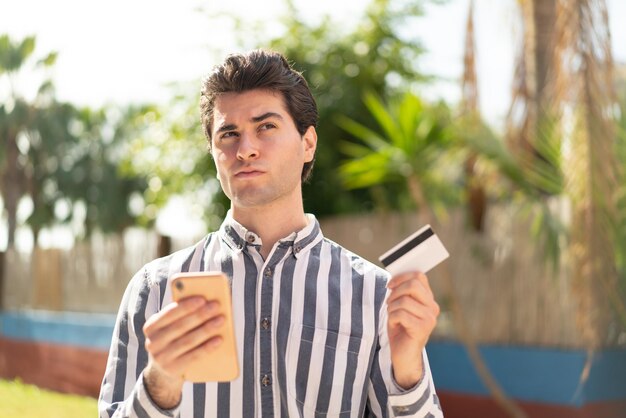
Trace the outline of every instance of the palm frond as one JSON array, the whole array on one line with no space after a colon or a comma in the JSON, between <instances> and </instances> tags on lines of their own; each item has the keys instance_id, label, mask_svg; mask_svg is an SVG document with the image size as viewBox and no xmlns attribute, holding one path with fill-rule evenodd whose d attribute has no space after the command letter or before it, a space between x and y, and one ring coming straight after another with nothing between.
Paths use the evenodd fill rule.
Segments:
<instances>
[{"instance_id":1,"label":"palm frond","mask_svg":"<svg viewBox=\"0 0 626 418\"><path fill-rule=\"evenodd\" d=\"M361 144L357 144L346 140L340 143L338 148L341 153L352 159L358 159L363 157L371 153L372 149L369 147Z\"/></svg>"},{"instance_id":2,"label":"palm frond","mask_svg":"<svg viewBox=\"0 0 626 418\"><path fill-rule=\"evenodd\" d=\"M348 161L339 167L340 173L344 181L344 185L348 188L352 189L370 187L384 182L395 173L394 167L391 163L392 159L388 152L370 153L361 158Z\"/></svg>"},{"instance_id":3,"label":"palm frond","mask_svg":"<svg viewBox=\"0 0 626 418\"><path fill-rule=\"evenodd\" d=\"M421 136L417 130L423 120L423 105L420 99L416 96L410 93L406 93L403 97L394 113L397 117L400 130L398 145L409 155L413 154Z\"/></svg>"},{"instance_id":4,"label":"palm frond","mask_svg":"<svg viewBox=\"0 0 626 418\"><path fill-rule=\"evenodd\" d=\"M360 123L349 118L344 115L338 115L335 119L335 123L350 134L366 143L375 151L383 149L389 146L389 143L379 134Z\"/></svg>"},{"instance_id":5,"label":"palm frond","mask_svg":"<svg viewBox=\"0 0 626 418\"><path fill-rule=\"evenodd\" d=\"M381 128L383 135L393 144L402 147L403 143L402 136L402 132L391 113L385 106L383 100L374 93L369 91L364 94L363 100L366 107Z\"/></svg>"}]
</instances>

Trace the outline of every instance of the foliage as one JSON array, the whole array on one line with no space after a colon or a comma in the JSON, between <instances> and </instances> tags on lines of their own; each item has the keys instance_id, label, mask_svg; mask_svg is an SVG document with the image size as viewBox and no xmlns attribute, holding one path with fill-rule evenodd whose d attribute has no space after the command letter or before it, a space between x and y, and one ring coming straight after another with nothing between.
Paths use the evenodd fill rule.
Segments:
<instances>
[{"instance_id":1,"label":"foliage","mask_svg":"<svg viewBox=\"0 0 626 418\"><path fill-rule=\"evenodd\" d=\"M88 236L96 229L106 233L118 232L136 223L136 214L132 213L129 202L134 193L142 193L145 188L145 180L139 176L130 176L122 173L119 164L123 147L127 140L129 119L137 112L132 107L121 113L104 109L93 110L88 108L73 109L69 118L50 112L45 112L38 128L38 132L51 132L50 127L44 128L46 122L53 120L57 123L67 123L70 128L70 136L56 147L56 154L51 154L54 162L46 166L56 168L46 173L57 191L52 201L57 202L62 198L70 207L65 218L50 219L48 224L56 221L67 222L75 221L83 225L83 235Z\"/></svg>"},{"instance_id":2,"label":"foliage","mask_svg":"<svg viewBox=\"0 0 626 418\"><path fill-rule=\"evenodd\" d=\"M340 170L345 186L351 189L385 185L397 190L404 190L399 198L407 199L407 206L439 205L443 204L447 206L459 200L455 179L460 175L445 160L451 158L450 152L454 144L450 123L449 111L444 105L428 106L412 93L405 93L400 99L392 100L388 106L379 97L368 91L363 100L373 119L379 126L380 133L365 126L345 116L338 116L338 124L344 129L363 142L363 145L347 141L340 143L343 154L349 156L349 160L341 165ZM415 179L419 184L419 192L411 188L410 179Z\"/></svg>"},{"instance_id":3,"label":"foliage","mask_svg":"<svg viewBox=\"0 0 626 418\"><path fill-rule=\"evenodd\" d=\"M516 203L521 208L520 215L532 218L532 234L542 246L545 259L554 269L558 268L563 246L568 237L567 228L561 209L560 202L564 192L565 179L563 169L562 140L555 128L557 120L546 116L543 120L542 127L537 129L533 150L518 148L513 151L505 145L502 139L483 129L476 131L462 124L458 128L459 136L467 148L478 155L485 171L492 172L486 186L490 191L490 199Z\"/></svg>"},{"instance_id":4,"label":"foliage","mask_svg":"<svg viewBox=\"0 0 626 418\"><path fill-rule=\"evenodd\" d=\"M312 180L303 188L305 209L321 216L332 214L368 210L375 206L374 200L385 201L392 208L406 207L410 205L400 186L368 190L344 191L337 169L341 161L341 139L352 137L338 126L335 116L343 114L371 128L374 124L365 105L361 100L362 92L367 89L384 98L406 89L414 82L425 79L417 70L417 61L423 49L417 40L400 36L400 30L421 14L419 3L409 4L400 1L373 0L357 27L345 34L327 17L316 23L304 20L290 1L286 1L288 12L283 18L284 31L277 37L270 39L265 35L265 26L250 27L230 15L237 28L236 32L241 39L255 39L257 44L244 46L270 48L282 52L308 80L318 103L320 119L317 131L320 140ZM216 181L214 164L206 151L206 141L200 127L197 86L189 90L179 86L174 99L167 106L151 109L143 115L137 114L135 129L122 165L124 174L146 176L149 187L143 195L145 206L141 220L144 224L153 221L161 207L174 195L186 195L198 212L202 206L206 222L212 228L218 226L230 204Z\"/></svg>"},{"instance_id":5,"label":"foliage","mask_svg":"<svg viewBox=\"0 0 626 418\"><path fill-rule=\"evenodd\" d=\"M148 186L143 193L139 220L141 224L148 225L154 222L160 210L172 196L183 195L192 203L192 211L205 218L210 228L218 227L229 205L228 200L222 192L217 181L215 167L207 148L207 144L200 123L197 91L188 93L182 86L171 101L166 107L156 106L135 109L133 116L129 118L129 131L125 134L129 139L125 144L121 162L121 169L124 174L130 176L145 176Z\"/></svg>"},{"instance_id":6,"label":"foliage","mask_svg":"<svg viewBox=\"0 0 626 418\"><path fill-rule=\"evenodd\" d=\"M0 107L0 137L2 153L0 157L0 190L2 197L4 209L7 214L8 232L8 246L13 245L17 221L17 206L19 201L28 191L30 176L26 154L30 151L31 145L23 133L32 121L35 112L33 107L15 92L15 79L21 69L28 64L32 71L41 72L41 64L47 67L53 64L55 55L51 54L46 58L33 65L31 57L35 48L35 37L28 37L20 41L13 41L6 35L0 35L0 83L8 88L3 95ZM50 92L50 81L44 81L40 88L35 102L44 102L46 94Z\"/></svg>"},{"instance_id":7,"label":"foliage","mask_svg":"<svg viewBox=\"0 0 626 418\"><path fill-rule=\"evenodd\" d=\"M97 401L92 398L57 393L39 388L35 386L22 383L19 380L11 381L0 380L0 397L3 401L3 417L8 418L38 418L42 417L53 418L80 418L97 415Z\"/></svg>"},{"instance_id":8,"label":"foliage","mask_svg":"<svg viewBox=\"0 0 626 418\"><path fill-rule=\"evenodd\" d=\"M336 121L337 115L343 115L369 128L376 127L362 98L363 91L367 91L386 99L401 91L409 90L412 84L426 79L416 68L423 49L419 41L413 37L402 35L402 30L409 27L422 12L420 2L405 2L386 0L372 0L356 27L346 33L340 30L344 27L326 17L317 23L312 23L299 14L294 5L288 1L288 13L283 20L285 32L278 37L267 41L260 35L254 39L261 39L259 45L280 51L292 61L297 69L303 72L311 87L318 103L320 115L317 131L320 144L317 151L315 167L311 181L303 188L305 209L321 216L339 213L367 211L372 209L377 201L385 201L392 209L407 206L400 189L394 187L372 190L365 189L337 192L344 189L337 168L341 164L343 138L357 143L357 137L341 128Z\"/></svg>"},{"instance_id":9,"label":"foliage","mask_svg":"<svg viewBox=\"0 0 626 418\"><path fill-rule=\"evenodd\" d=\"M31 55L35 49L35 37L30 37L15 43L6 36L0 36L0 78L10 86L9 95L0 107L0 137L4 151L0 156L0 184L4 206L8 216L9 245L13 244L16 221L17 205L22 198L29 198L33 204L33 210L27 221L35 236L35 243L41 229L60 223L72 223L79 226L78 235L88 235L97 228L105 232L119 231L135 222L135 217L129 210L130 197L145 187L141 177L122 176L117 166L120 146L126 139L123 134L129 119L123 114L116 119L108 110L79 109L70 104L56 101L53 83L45 78L33 100L24 99L14 84L15 78L21 73L53 65L57 54L51 53L33 64Z\"/></svg>"}]
</instances>

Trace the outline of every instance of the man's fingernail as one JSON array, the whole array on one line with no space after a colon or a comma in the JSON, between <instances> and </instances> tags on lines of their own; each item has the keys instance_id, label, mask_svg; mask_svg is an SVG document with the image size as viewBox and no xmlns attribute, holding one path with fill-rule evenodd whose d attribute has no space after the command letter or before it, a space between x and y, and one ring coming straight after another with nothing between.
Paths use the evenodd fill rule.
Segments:
<instances>
[{"instance_id":1,"label":"man's fingernail","mask_svg":"<svg viewBox=\"0 0 626 418\"><path fill-rule=\"evenodd\" d=\"M215 347L219 346L222 342L222 338L219 336L212 338L209 344L210 346L211 347Z\"/></svg>"},{"instance_id":2,"label":"man's fingernail","mask_svg":"<svg viewBox=\"0 0 626 418\"><path fill-rule=\"evenodd\" d=\"M216 327L217 327L221 326L224 322L225 318L222 316L218 316L218 317L212 320L212 325Z\"/></svg>"}]
</instances>

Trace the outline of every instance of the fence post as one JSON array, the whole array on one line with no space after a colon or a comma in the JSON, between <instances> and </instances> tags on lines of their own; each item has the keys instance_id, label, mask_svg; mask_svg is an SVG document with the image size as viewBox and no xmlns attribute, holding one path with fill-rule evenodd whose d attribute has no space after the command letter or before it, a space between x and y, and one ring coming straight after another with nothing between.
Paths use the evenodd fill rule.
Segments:
<instances>
[{"instance_id":1,"label":"fence post","mask_svg":"<svg viewBox=\"0 0 626 418\"><path fill-rule=\"evenodd\" d=\"M33 304L36 309L42 309L58 311L63 311L63 275L61 269L61 250L57 249L45 249L35 248L32 254L33 267L32 272L34 285Z\"/></svg>"},{"instance_id":2,"label":"fence post","mask_svg":"<svg viewBox=\"0 0 626 418\"><path fill-rule=\"evenodd\" d=\"M172 242L171 237L159 234L158 233L157 255L158 258L167 256L168 255L172 252Z\"/></svg>"}]
</instances>

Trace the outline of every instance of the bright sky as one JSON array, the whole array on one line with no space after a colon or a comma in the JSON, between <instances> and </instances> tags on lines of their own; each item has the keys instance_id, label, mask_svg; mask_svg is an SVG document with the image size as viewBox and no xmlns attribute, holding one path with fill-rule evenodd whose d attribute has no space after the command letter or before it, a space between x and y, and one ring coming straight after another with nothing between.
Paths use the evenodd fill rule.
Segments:
<instances>
[{"instance_id":1,"label":"bright sky","mask_svg":"<svg viewBox=\"0 0 626 418\"><path fill-rule=\"evenodd\" d=\"M171 92L165 85L174 82L197 82L214 64L212 51L233 50L234 44L233 29L225 24L209 24L207 13L239 13L249 23L274 20L282 9L283 1L230 0L226 2L213 0L110 0L104 1L82 0L0 0L0 33L7 33L15 40L33 34L37 35L37 56L55 50L60 54L53 73L59 99L82 105L98 106L109 103L122 104L132 102L165 101ZM477 50L481 105L482 113L496 126L500 126L507 111L514 55L516 48L514 40L520 31L516 16L516 0L476 0ZM425 93L429 97L442 97L455 102L459 97L458 79L461 75L465 22L469 0L449 0L446 5L428 5L426 15L414 29L429 51L421 61L422 69L449 80L428 88ZM307 16L315 18L328 12L344 25L353 24L362 12L367 0L295 0L295 4ZM617 23L626 19L626 2L622 0L608 0L615 60L626 63L626 25ZM32 80L20 80L20 91L27 93L38 85ZM0 249L4 245L0 236Z\"/></svg>"},{"instance_id":2,"label":"bright sky","mask_svg":"<svg viewBox=\"0 0 626 418\"><path fill-rule=\"evenodd\" d=\"M280 0L269 1L233 0L226 2L211 0L179 0L175 1L135 0L82 1L78 0L0 0L0 33L9 33L15 40L36 33L40 55L53 49L60 53L54 74L59 99L79 104L97 106L107 103L120 103L166 100L170 91L164 87L167 83L199 80L214 64L212 50L232 50L234 46L233 30L225 25L210 25L206 13L238 13L250 22L273 20L280 12L284 3ZM519 32L516 16L515 0L476 0L478 66L482 111L492 123L499 124L507 109L514 48L514 38ZM449 0L446 5L428 5L426 17L414 29L430 51L422 61L423 69L451 80L430 89L428 94L458 100L458 79L461 75L464 31L468 0ZM367 0L315 0L295 0L296 5L307 16L316 17L329 12L345 25L357 19ZM614 41L626 39L626 25L618 25L626 16L626 3L622 0L608 0L615 57L618 61L626 62L626 43ZM35 88L35 83L24 82L21 91ZM200 7L207 12L197 12Z\"/></svg>"}]
</instances>

